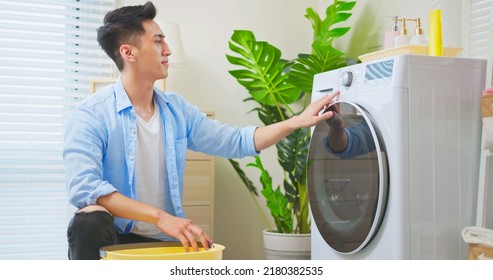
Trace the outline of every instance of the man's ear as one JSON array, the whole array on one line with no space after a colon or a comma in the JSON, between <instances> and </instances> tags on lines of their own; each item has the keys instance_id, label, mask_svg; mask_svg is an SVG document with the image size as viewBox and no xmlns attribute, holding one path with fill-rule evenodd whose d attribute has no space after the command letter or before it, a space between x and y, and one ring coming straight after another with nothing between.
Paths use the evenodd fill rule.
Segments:
<instances>
[{"instance_id":1,"label":"man's ear","mask_svg":"<svg viewBox=\"0 0 493 280\"><path fill-rule=\"evenodd\" d=\"M137 49L130 45L125 44L121 45L119 50L121 57L125 60L132 62L134 62L136 58L135 57L135 56Z\"/></svg>"}]
</instances>

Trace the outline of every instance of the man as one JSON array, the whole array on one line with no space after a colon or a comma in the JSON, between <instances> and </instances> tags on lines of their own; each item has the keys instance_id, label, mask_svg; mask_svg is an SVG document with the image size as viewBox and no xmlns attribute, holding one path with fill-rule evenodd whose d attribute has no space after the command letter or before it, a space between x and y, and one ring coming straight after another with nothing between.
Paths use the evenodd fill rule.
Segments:
<instances>
[{"instance_id":1,"label":"man","mask_svg":"<svg viewBox=\"0 0 493 280\"><path fill-rule=\"evenodd\" d=\"M69 259L99 259L99 248L106 245L138 242L179 240L187 251L198 250L198 240L207 250L210 237L202 229L184 217L181 201L186 150L190 149L212 155L233 158L256 155L262 150L276 143L298 128L312 126L331 117L333 113L318 114L336 95L327 96L312 104L301 114L288 120L264 127L231 127L209 119L196 107L177 94L161 92L153 87L155 81L168 76L168 58L171 54L163 32L154 20L156 9L150 1L143 5L123 7L110 12L104 17L104 25L98 29L98 41L101 47L116 64L121 74L116 83L101 90L81 103L74 111L67 124L65 135L64 157L70 202L78 208L68 227Z\"/></svg>"}]
</instances>

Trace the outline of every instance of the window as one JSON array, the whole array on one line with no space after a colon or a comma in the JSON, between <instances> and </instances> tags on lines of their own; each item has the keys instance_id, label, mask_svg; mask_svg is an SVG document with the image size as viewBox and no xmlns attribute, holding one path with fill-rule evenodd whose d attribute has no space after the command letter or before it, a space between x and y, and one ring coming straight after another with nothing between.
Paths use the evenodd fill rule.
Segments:
<instances>
[{"instance_id":1,"label":"window","mask_svg":"<svg viewBox=\"0 0 493 280\"><path fill-rule=\"evenodd\" d=\"M74 210L69 204L65 188L65 180L62 153L64 125L68 115L77 103L89 94L90 80L113 77L113 64L97 44L95 31L101 24L105 13L114 7L114 0L26 0L0 1L0 87L0 259L67 259L66 229Z\"/></svg>"},{"instance_id":2,"label":"window","mask_svg":"<svg viewBox=\"0 0 493 280\"><path fill-rule=\"evenodd\" d=\"M465 2L465 18L464 23L466 27L465 32L466 36L465 40L465 44L467 51L467 57L476 58L488 59L488 63L486 81L486 87L490 87L492 84L491 76L492 78L492 64L493 50L492 46L493 38L493 29L492 20L493 16L492 11L492 0L469 0Z\"/></svg>"}]
</instances>

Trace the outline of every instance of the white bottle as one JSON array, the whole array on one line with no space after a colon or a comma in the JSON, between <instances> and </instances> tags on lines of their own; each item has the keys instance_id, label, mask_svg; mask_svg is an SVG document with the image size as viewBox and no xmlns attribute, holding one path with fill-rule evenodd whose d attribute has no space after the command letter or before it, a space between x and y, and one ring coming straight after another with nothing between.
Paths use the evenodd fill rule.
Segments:
<instances>
[{"instance_id":1,"label":"white bottle","mask_svg":"<svg viewBox=\"0 0 493 280\"><path fill-rule=\"evenodd\" d=\"M416 29L415 29L413 37L411 39L409 44L412 45L428 45L428 41L427 39L423 33L423 31L421 27L420 18L415 18L417 19L409 19L407 20L416 21Z\"/></svg>"},{"instance_id":2,"label":"white bottle","mask_svg":"<svg viewBox=\"0 0 493 280\"><path fill-rule=\"evenodd\" d=\"M408 35L406 25L406 20L407 19L403 18L398 20L402 22L402 28L401 26L400 34L394 38L394 47L404 46L405 45L409 45L411 38L411 37L412 36Z\"/></svg>"},{"instance_id":3,"label":"white bottle","mask_svg":"<svg viewBox=\"0 0 493 280\"><path fill-rule=\"evenodd\" d=\"M394 38L399 35L398 26L398 16L393 16L392 19L393 20L392 27L390 31L385 32L384 45L384 49L388 49L394 47Z\"/></svg>"}]
</instances>

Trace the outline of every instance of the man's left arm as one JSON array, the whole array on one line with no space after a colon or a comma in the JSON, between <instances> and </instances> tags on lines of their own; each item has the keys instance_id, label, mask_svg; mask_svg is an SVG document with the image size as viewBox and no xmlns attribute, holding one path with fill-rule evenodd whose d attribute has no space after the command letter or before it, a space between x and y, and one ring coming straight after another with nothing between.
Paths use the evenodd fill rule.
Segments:
<instances>
[{"instance_id":1,"label":"man's left arm","mask_svg":"<svg viewBox=\"0 0 493 280\"><path fill-rule=\"evenodd\" d=\"M256 129L254 136L255 147L257 151L263 150L275 144L299 128L311 127L332 117L334 112L330 111L320 114L319 114L325 107L329 106L334 98L339 95L339 90L329 95L324 96L309 105L302 113L287 120L262 127Z\"/></svg>"}]
</instances>

